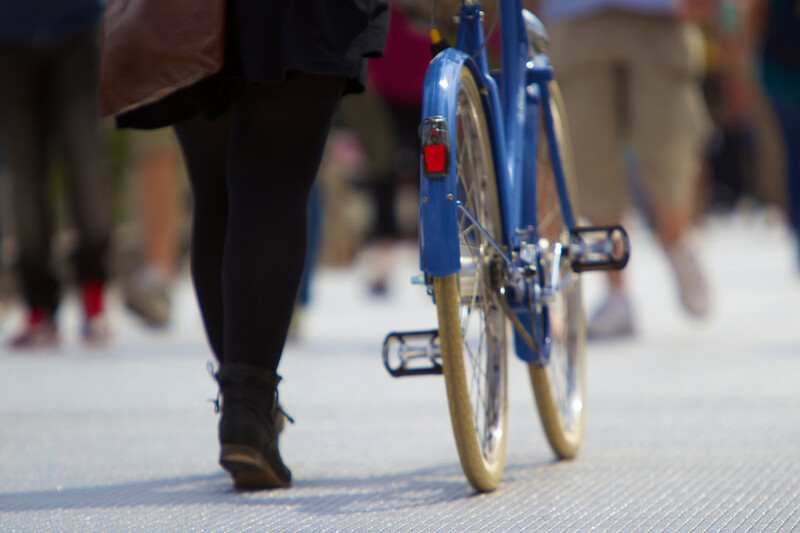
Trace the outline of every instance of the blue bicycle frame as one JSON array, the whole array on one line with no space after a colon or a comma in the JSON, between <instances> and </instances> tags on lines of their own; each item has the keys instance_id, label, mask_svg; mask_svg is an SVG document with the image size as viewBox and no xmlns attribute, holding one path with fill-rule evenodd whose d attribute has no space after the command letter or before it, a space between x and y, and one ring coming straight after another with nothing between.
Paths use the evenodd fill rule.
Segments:
<instances>
[{"instance_id":1,"label":"blue bicycle frame","mask_svg":"<svg viewBox=\"0 0 800 533\"><path fill-rule=\"evenodd\" d=\"M438 119L447 125L456 125L456 107L460 74L465 67L472 71L481 93L489 129L502 216L504 259L507 265L512 264L510 251L519 251L522 244L537 242L536 225L536 160L540 113L544 113L544 126L565 223L570 230L575 227L553 121L548 84L554 77L548 59L543 53L531 58L520 0L499 0L502 32L502 74L494 74L489 70L481 7L477 2L467 0L462 4L458 37L455 47L445 49L432 60L424 83L422 121ZM456 153L451 149L446 172L430 177L421 163L420 212L420 267L427 276L440 277L458 272L461 268L459 251ZM516 334L516 351L519 358L527 362L546 363L549 357L549 338L545 312L543 320L537 320L534 326L538 349L534 351ZM523 324L530 325L533 303L522 297L507 301ZM451 147L456 145L454 128L447 128Z\"/></svg>"}]
</instances>

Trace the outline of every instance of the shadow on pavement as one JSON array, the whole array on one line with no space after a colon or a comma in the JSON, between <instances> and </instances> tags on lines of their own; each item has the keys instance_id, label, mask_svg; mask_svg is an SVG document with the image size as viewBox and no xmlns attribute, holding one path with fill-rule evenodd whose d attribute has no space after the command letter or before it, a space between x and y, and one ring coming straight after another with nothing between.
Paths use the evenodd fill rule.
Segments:
<instances>
[{"instance_id":1,"label":"shadow on pavement","mask_svg":"<svg viewBox=\"0 0 800 533\"><path fill-rule=\"evenodd\" d=\"M330 516L356 513L428 507L433 504L454 502L473 497L482 497L472 491L457 464L373 477L336 477L317 479L298 479L292 488L267 491L239 492L232 488L229 478L224 472L84 487L68 487L12 493L0 493L0 513L155 506L159 507L204 505L287 506L309 514Z\"/></svg>"}]
</instances>

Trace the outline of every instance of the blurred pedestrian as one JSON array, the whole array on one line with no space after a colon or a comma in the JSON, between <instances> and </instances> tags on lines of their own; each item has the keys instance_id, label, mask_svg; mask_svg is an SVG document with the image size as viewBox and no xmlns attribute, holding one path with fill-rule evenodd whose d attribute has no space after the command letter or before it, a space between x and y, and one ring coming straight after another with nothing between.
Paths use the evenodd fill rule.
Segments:
<instances>
[{"instance_id":1,"label":"blurred pedestrian","mask_svg":"<svg viewBox=\"0 0 800 533\"><path fill-rule=\"evenodd\" d=\"M753 26L753 35L756 46L761 80L766 90L782 131L786 157L786 182L789 199L788 204L791 225L798 241L798 266L800 266L800 0L751 0L751 22Z\"/></svg>"},{"instance_id":2,"label":"blurred pedestrian","mask_svg":"<svg viewBox=\"0 0 800 533\"><path fill-rule=\"evenodd\" d=\"M418 198L419 182L419 140L418 131L421 113L422 89L427 68L431 59L430 38L425 29L429 20L419 21L413 10L405 10L405 1L393 0L391 21L384 56L370 61L369 79L377 94L388 109L387 122L378 125L392 129L388 164L382 166L385 170L373 178L373 196L376 215L372 237L375 242L368 273L370 290L373 295L385 295L388 291L390 277L394 262L393 249L394 243L409 232L403 232L399 201L403 189L414 191L413 197Z\"/></svg>"},{"instance_id":3,"label":"blurred pedestrian","mask_svg":"<svg viewBox=\"0 0 800 533\"><path fill-rule=\"evenodd\" d=\"M291 474L278 452L278 437L285 420L277 400L278 368L301 277L305 255L308 199L334 112L343 93L363 90L363 57L381 54L389 15L386 0L310 0L302 3L277 0L234 0L228 3L225 62L222 72L156 102L117 117L121 127L156 127L174 123L190 176L195 201L191 259L193 279L210 346L220 365L216 377L221 388L220 461L238 488L282 487L291 484Z\"/></svg>"},{"instance_id":4,"label":"blurred pedestrian","mask_svg":"<svg viewBox=\"0 0 800 533\"><path fill-rule=\"evenodd\" d=\"M181 224L184 217L183 184L184 175L180 148L171 127L148 131L134 130L129 134L132 177L137 193L135 200L141 232L142 254L142 263L125 282L123 287L124 301L127 308L141 318L147 325L157 328L164 328L169 324L171 317L171 295L173 282L181 259Z\"/></svg>"},{"instance_id":5,"label":"blurred pedestrian","mask_svg":"<svg viewBox=\"0 0 800 533\"><path fill-rule=\"evenodd\" d=\"M0 325L2 325L7 314L6 288L5 279L6 274L5 269L5 263L2 252L3 248L5 227L3 223L3 217L5 216L4 195L5 178L4 176L5 172L4 157L1 142L0 144L0 232Z\"/></svg>"},{"instance_id":6,"label":"blurred pedestrian","mask_svg":"<svg viewBox=\"0 0 800 533\"><path fill-rule=\"evenodd\" d=\"M10 342L14 348L30 348L54 345L59 341L55 316L61 297L60 282L51 270L50 248L54 230L54 209L51 184L52 166L58 154L63 165L66 191L78 239L74 257L75 274L80 287L84 316L82 335L91 344L104 344L110 336L104 309L104 291L108 273L106 261L110 242L111 212L111 181L105 163L106 154L98 108L99 35L97 31L103 8L102 0L4 0L0 5L0 131L6 155L7 175L10 180L12 218L18 252L18 266L24 299L28 309L24 327Z\"/></svg>"},{"instance_id":7,"label":"blurred pedestrian","mask_svg":"<svg viewBox=\"0 0 800 533\"><path fill-rule=\"evenodd\" d=\"M710 16L714 4L710 0L544 0L544 13L552 43L550 53L564 97L573 140L582 214L595 224L606 225L618 224L632 201L622 154L629 145L636 155L639 172L655 230L676 277L683 306L690 315L700 318L708 312L710 305L709 287L689 239L693 210L692 201L710 126L700 89L698 73L685 19ZM611 272L608 277L610 290L607 298L589 321L589 335L594 338L631 335L635 330L634 315L621 272Z\"/></svg>"},{"instance_id":8,"label":"blurred pedestrian","mask_svg":"<svg viewBox=\"0 0 800 533\"><path fill-rule=\"evenodd\" d=\"M758 125L756 81L752 73L743 67L751 53L744 31L745 14L738 0L720 0L717 12L709 22L703 25L705 31L706 65L703 88L715 132L708 154L709 170L709 201L711 209L726 211L736 208L742 200L753 201L759 193L756 173L763 180L763 169L756 170L757 147L755 133Z\"/></svg>"}]
</instances>

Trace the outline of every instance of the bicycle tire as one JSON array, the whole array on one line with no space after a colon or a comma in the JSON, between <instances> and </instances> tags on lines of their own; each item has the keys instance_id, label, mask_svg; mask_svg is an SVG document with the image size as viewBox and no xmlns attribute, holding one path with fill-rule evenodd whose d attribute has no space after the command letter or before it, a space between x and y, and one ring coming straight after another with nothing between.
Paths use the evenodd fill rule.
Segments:
<instances>
[{"instance_id":1,"label":"bicycle tire","mask_svg":"<svg viewBox=\"0 0 800 533\"><path fill-rule=\"evenodd\" d=\"M582 297L582 289L579 275L571 270L568 260L562 256L560 281L562 285L556 295L554 302L544 308L549 325L551 343L549 364L543 366L534 362L528 366L536 403L548 442L557 456L562 459L573 458L581 448L584 439L586 419L586 323ZM540 141L537 156L537 175L536 192L538 237L547 241L544 265L551 265L556 243L560 242L566 251L569 241L569 232L563 216L549 154L547 138L542 121L540 125ZM550 82L550 102L558 145L568 189L575 190L572 153L563 102L557 84ZM577 209L573 202L573 213L577 217ZM550 272L545 272L545 279L550 280Z\"/></svg>"},{"instance_id":2,"label":"bicycle tire","mask_svg":"<svg viewBox=\"0 0 800 533\"><path fill-rule=\"evenodd\" d=\"M443 366L450 415L461 466L471 485L479 492L491 491L498 486L504 469L507 443L507 320L496 299L499 295L490 286L499 257L489 244L485 236L474 227L463 213L458 213L462 270L458 273L433 279L434 297L437 309ZM489 135L483 106L477 84L470 69L464 67L460 75L456 119L456 163L458 167L458 199L493 237L498 242L502 242L500 210Z\"/></svg>"}]
</instances>

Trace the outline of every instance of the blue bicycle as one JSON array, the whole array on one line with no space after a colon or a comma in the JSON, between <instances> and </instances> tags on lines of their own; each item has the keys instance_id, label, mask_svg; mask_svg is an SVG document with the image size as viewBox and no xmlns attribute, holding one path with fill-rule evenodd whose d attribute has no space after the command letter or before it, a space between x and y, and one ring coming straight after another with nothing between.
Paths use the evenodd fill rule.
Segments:
<instances>
[{"instance_id":1,"label":"blue bicycle","mask_svg":"<svg viewBox=\"0 0 800 533\"><path fill-rule=\"evenodd\" d=\"M425 78L421 128L421 177L419 231L422 275L416 281L425 285L437 308L439 330L389 333L383 345L384 365L393 376L444 374L451 420L462 469L473 487L482 492L496 489L503 474L507 445L507 353L512 335L516 354L528 367L538 410L548 441L559 458L570 458L577 454L584 437L586 379L585 346L586 330L579 273L587 270L623 269L631 252L627 235L622 227L578 227L570 191L574 189L569 138L563 105L546 52L547 34L539 19L521 6L521 0L499 0L503 70L490 72L484 29L484 13L478 0L462 0L456 46L443 46L431 62Z\"/></svg>"}]
</instances>

